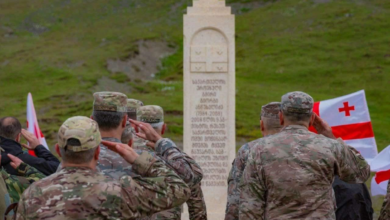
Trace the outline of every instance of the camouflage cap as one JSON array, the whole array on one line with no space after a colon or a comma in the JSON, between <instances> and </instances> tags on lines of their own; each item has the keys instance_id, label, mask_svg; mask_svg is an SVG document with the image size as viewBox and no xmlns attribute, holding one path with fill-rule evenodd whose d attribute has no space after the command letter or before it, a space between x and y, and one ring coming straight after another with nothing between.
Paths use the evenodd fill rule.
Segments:
<instances>
[{"instance_id":1,"label":"camouflage cap","mask_svg":"<svg viewBox=\"0 0 390 220\"><path fill-rule=\"evenodd\" d=\"M142 106L138 109L137 114L137 120L143 122L152 124L157 123L164 122L164 114L163 109L159 106L153 105L149 105L147 106Z\"/></svg>"},{"instance_id":2,"label":"camouflage cap","mask_svg":"<svg viewBox=\"0 0 390 220\"><path fill-rule=\"evenodd\" d=\"M59 130L58 135L58 144L60 148L65 148L69 139L73 138L79 140L82 146L67 146L67 150L75 152L79 152L84 151L95 148L99 145L101 141L101 137L98 125L95 121L87 117L81 116L77 116L68 119L63 123Z\"/></svg>"},{"instance_id":3,"label":"camouflage cap","mask_svg":"<svg viewBox=\"0 0 390 220\"><path fill-rule=\"evenodd\" d=\"M279 114L278 114L280 110L280 102L272 102L262 106L261 114L261 118L262 117L273 119L279 119Z\"/></svg>"},{"instance_id":4,"label":"camouflage cap","mask_svg":"<svg viewBox=\"0 0 390 220\"><path fill-rule=\"evenodd\" d=\"M132 119L137 120L137 111L139 107L144 106L143 102L139 100L133 99L127 99L127 112L128 116Z\"/></svg>"},{"instance_id":5,"label":"camouflage cap","mask_svg":"<svg viewBox=\"0 0 390 220\"><path fill-rule=\"evenodd\" d=\"M298 92L291 92L286 94L282 96L281 104L281 108L283 112L287 113L308 114L312 113L314 102L313 98L309 95L303 92L296 91Z\"/></svg>"},{"instance_id":6,"label":"camouflage cap","mask_svg":"<svg viewBox=\"0 0 390 220\"><path fill-rule=\"evenodd\" d=\"M94 98L93 110L96 111L102 111L121 112L127 112L127 97L125 94L117 92L97 92L93 94Z\"/></svg>"}]
</instances>

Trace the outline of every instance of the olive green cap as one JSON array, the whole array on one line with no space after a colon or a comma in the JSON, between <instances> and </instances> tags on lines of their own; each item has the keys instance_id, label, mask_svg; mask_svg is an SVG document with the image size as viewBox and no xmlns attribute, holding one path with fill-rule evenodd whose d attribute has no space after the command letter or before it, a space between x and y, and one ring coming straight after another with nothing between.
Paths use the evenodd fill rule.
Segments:
<instances>
[{"instance_id":1,"label":"olive green cap","mask_svg":"<svg viewBox=\"0 0 390 220\"><path fill-rule=\"evenodd\" d=\"M142 106L138 109L137 114L137 120L143 122L152 124L157 123L164 122L164 114L163 110L160 106L152 105L148 105L146 106Z\"/></svg>"},{"instance_id":2,"label":"olive green cap","mask_svg":"<svg viewBox=\"0 0 390 220\"><path fill-rule=\"evenodd\" d=\"M281 108L284 113L306 114L308 114L312 113L314 102L313 98L309 95L303 92L295 91L297 92L291 92L286 94L282 96L281 104Z\"/></svg>"},{"instance_id":3,"label":"olive green cap","mask_svg":"<svg viewBox=\"0 0 390 220\"><path fill-rule=\"evenodd\" d=\"M94 98L93 110L96 111L102 111L121 112L127 112L127 97L125 94L117 92L97 92L93 94Z\"/></svg>"},{"instance_id":4,"label":"olive green cap","mask_svg":"<svg viewBox=\"0 0 390 220\"><path fill-rule=\"evenodd\" d=\"M75 152L88 151L86 150L92 149L96 147L100 144L101 140L101 136L97 122L87 117L81 116L77 116L68 119L63 123L59 130L58 135L58 144L60 148L64 148L67 146L67 150ZM81 146L68 146L67 145L67 141L72 138L80 141Z\"/></svg>"},{"instance_id":5,"label":"olive green cap","mask_svg":"<svg viewBox=\"0 0 390 220\"><path fill-rule=\"evenodd\" d=\"M279 102L272 102L267 104L263 106L262 105L261 116L262 118L279 119L280 105L282 104Z\"/></svg>"}]
</instances>

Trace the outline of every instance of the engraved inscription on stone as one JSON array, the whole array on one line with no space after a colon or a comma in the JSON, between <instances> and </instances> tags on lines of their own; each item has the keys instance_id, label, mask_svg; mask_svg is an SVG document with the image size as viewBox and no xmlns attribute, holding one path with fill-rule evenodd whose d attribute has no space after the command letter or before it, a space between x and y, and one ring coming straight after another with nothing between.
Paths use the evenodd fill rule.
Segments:
<instances>
[{"instance_id":1,"label":"engraved inscription on stone","mask_svg":"<svg viewBox=\"0 0 390 220\"><path fill-rule=\"evenodd\" d=\"M194 97L196 97L191 105L191 121L190 125L191 131L191 155L201 166L204 174L202 182L202 186L207 187L227 187L229 159L229 151L226 149L228 145L227 105L228 101L226 94L227 90L227 74L216 73L211 75L207 74L208 78L201 74L192 74L191 85Z\"/></svg>"},{"instance_id":2,"label":"engraved inscription on stone","mask_svg":"<svg viewBox=\"0 0 390 220\"><path fill-rule=\"evenodd\" d=\"M199 32L194 36L191 47L190 58L190 68L191 72L196 73L228 73L228 52L227 41L222 33L214 29L204 29Z\"/></svg>"}]
</instances>

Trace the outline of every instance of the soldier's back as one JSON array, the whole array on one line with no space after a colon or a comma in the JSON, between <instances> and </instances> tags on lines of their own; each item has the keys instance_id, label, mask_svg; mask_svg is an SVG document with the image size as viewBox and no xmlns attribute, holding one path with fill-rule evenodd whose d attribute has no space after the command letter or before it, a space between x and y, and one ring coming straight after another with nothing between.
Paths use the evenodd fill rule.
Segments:
<instances>
[{"instance_id":1,"label":"soldier's back","mask_svg":"<svg viewBox=\"0 0 390 220\"><path fill-rule=\"evenodd\" d=\"M261 171L259 175L263 175L263 185L267 192L267 203L265 212L268 218L273 219L334 219L335 205L332 184L336 170L337 159L334 153L338 145L338 142L310 132L302 126L289 126L278 134L260 140L256 149L259 151Z\"/></svg>"},{"instance_id":2,"label":"soldier's back","mask_svg":"<svg viewBox=\"0 0 390 220\"><path fill-rule=\"evenodd\" d=\"M112 219L121 218L122 213L120 209L122 201L121 198L121 185L118 181L114 181L100 173L87 168L79 168L67 167L56 173L35 183L28 188L23 195L18 212L22 213L23 219Z\"/></svg>"}]
</instances>

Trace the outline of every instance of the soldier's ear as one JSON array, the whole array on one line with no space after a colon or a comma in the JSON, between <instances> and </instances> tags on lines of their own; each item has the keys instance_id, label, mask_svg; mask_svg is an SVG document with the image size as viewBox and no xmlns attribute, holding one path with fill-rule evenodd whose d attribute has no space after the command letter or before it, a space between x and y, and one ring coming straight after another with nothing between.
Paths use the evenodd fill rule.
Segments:
<instances>
[{"instance_id":1,"label":"soldier's ear","mask_svg":"<svg viewBox=\"0 0 390 220\"><path fill-rule=\"evenodd\" d=\"M55 146L55 149L57 153L59 156L60 157L62 157L60 152L58 142Z\"/></svg>"},{"instance_id":2,"label":"soldier's ear","mask_svg":"<svg viewBox=\"0 0 390 220\"><path fill-rule=\"evenodd\" d=\"M280 124L281 125L283 126L284 124L284 118L282 113L280 110L279 114Z\"/></svg>"},{"instance_id":3,"label":"soldier's ear","mask_svg":"<svg viewBox=\"0 0 390 220\"><path fill-rule=\"evenodd\" d=\"M129 145L132 149L133 142L133 139L130 139L128 143L128 147Z\"/></svg>"},{"instance_id":4,"label":"soldier's ear","mask_svg":"<svg viewBox=\"0 0 390 220\"><path fill-rule=\"evenodd\" d=\"M309 127L313 125L315 118L315 113L313 112L310 119L309 126Z\"/></svg>"},{"instance_id":5,"label":"soldier's ear","mask_svg":"<svg viewBox=\"0 0 390 220\"><path fill-rule=\"evenodd\" d=\"M126 122L128 121L128 117L126 113L124 117L123 116L122 124L122 128L125 128L126 126Z\"/></svg>"},{"instance_id":6,"label":"soldier's ear","mask_svg":"<svg viewBox=\"0 0 390 220\"><path fill-rule=\"evenodd\" d=\"M98 146L95 151L94 155L94 159L97 161L98 161L100 153L100 146Z\"/></svg>"},{"instance_id":7,"label":"soldier's ear","mask_svg":"<svg viewBox=\"0 0 390 220\"><path fill-rule=\"evenodd\" d=\"M167 126L166 123L164 123L161 130L161 135L164 135L165 131Z\"/></svg>"},{"instance_id":8,"label":"soldier's ear","mask_svg":"<svg viewBox=\"0 0 390 220\"><path fill-rule=\"evenodd\" d=\"M260 127L262 132L264 132L265 128L264 129L264 124L262 120L260 120Z\"/></svg>"}]
</instances>

